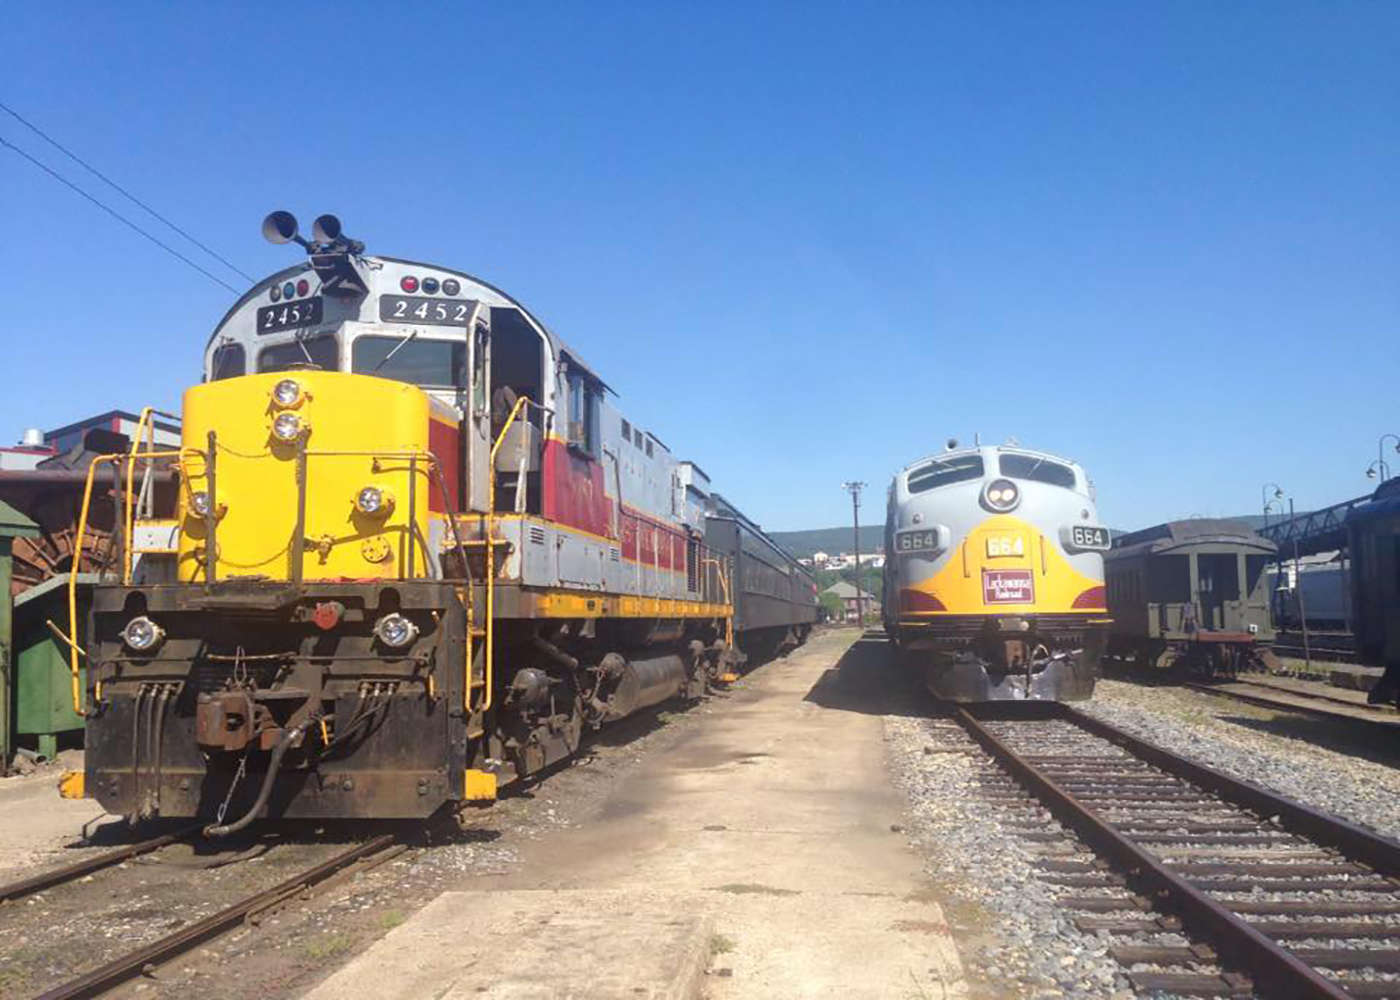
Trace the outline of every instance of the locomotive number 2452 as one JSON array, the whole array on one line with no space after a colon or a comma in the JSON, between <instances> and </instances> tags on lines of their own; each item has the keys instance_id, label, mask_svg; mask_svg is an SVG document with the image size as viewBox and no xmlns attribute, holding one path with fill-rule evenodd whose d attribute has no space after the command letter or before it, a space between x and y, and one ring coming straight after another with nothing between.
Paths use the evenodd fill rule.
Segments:
<instances>
[{"instance_id":1,"label":"locomotive number 2452","mask_svg":"<svg viewBox=\"0 0 1400 1000\"><path fill-rule=\"evenodd\" d=\"M465 326L469 323L475 303L470 301L456 301L417 296L381 295L379 299L379 319L383 322L391 322L417 324Z\"/></svg>"}]
</instances>

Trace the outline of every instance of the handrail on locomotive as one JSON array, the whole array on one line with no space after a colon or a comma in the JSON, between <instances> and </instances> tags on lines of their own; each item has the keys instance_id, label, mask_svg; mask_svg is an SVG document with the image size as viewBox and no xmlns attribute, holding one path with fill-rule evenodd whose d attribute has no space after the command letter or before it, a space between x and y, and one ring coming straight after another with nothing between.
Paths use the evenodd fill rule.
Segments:
<instances>
[{"instance_id":1,"label":"handrail on locomotive","mask_svg":"<svg viewBox=\"0 0 1400 1000\"><path fill-rule=\"evenodd\" d=\"M155 460L176 459L177 470L188 456L201 460L205 476L212 472L219 443L211 430L208 450L154 448L155 416L178 420L178 416L146 406L142 410L128 451L96 456L87 470L75 544L81 547L90 513L92 492L99 466L125 461L125 488L121 495L124 529L120 538L123 585L130 585L139 551L134 544L134 530L140 513L150 518L154 513L150 476ZM489 450L487 509L480 513L481 539L463 542L455 515L446 518L454 551L460 556L466 578L470 581L470 562L466 557L467 545L480 545L485 549L484 588L484 683L480 705L470 705L473 689L474 630L470 627L466 637L464 709L486 712L494 702L494 600L497 548L506 542L498 537L495 504L497 477L496 461L510 431L527 407L533 406L543 415L553 412L523 395L517 398ZM409 464L408 522L405 528L408 556L399 560L399 580L409 578L414 571L414 543L423 536L417 522L415 496L419 460L428 465L423 474L434 476L444 496L448 494L440 460L431 452L351 451L310 451L299 438L297 487L298 527L290 543L292 579L300 581L305 544L304 521L310 457L366 457L376 460L407 460ZM79 657L87 655L78 642L77 574L70 574L67 587L69 627L66 635L53 626L69 648L71 693L74 712L84 717L89 712L83 704ZM723 617L726 645L733 645L732 595L724 561L707 555L701 562L704 568L713 568L722 596L722 604L732 611ZM211 492L206 521L205 587L216 578L217 502ZM708 602L713 595L708 572L700 580L701 599ZM146 468L139 496L135 488L135 468L142 461ZM192 476L181 475L181 488L189 492ZM101 682L97 678L93 697L100 702ZM470 615L475 601L467 600Z\"/></svg>"}]
</instances>

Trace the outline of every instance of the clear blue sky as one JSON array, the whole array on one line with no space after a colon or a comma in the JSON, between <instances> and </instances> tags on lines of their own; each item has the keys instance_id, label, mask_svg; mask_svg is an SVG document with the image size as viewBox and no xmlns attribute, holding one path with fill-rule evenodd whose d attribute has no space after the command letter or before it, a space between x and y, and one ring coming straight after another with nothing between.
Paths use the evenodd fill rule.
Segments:
<instances>
[{"instance_id":1,"label":"clear blue sky","mask_svg":"<svg viewBox=\"0 0 1400 1000\"><path fill-rule=\"evenodd\" d=\"M1263 482L1280 481L1304 508L1363 493L1378 434L1400 430L1400 156L1400 5L1389 3L985 3L905 5L364 4L13 4L6 14L0 98L257 277L293 262L295 253L262 243L257 226L268 209L336 213L372 251L437 261L481 275L518 296L605 374L636 421L708 470L722 491L771 529L840 525L850 516L842 479L868 480L867 519L880 521L889 474L949 437L1018 440L1079 459L1097 482L1104 521L1129 528L1176 516L1256 511ZM0 439L111 407L172 406L197 374L202 344L234 296L139 238L5 149L0 149L4 354L11 374L0 397ZM150 227L159 226L1 113L3 135Z\"/></svg>"}]
</instances>

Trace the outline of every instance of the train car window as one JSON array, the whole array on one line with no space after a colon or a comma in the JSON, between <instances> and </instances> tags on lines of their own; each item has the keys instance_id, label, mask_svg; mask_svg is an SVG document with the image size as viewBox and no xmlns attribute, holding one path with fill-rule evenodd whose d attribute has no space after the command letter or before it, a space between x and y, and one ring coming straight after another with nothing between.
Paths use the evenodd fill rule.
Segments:
<instances>
[{"instance_id":1,"label":"train car window","mask_svg":"<svg viewBox=\"0 0 1400 1000\"><path fill-rule=\"evenodd\" d=\"M269 346L262 349L258 356L258 372L284 371L299 366L315 365L324 370L334 371L339 369L339 351L336 339L331 336L318 336L299 341Z\"/></svg>"},{"instance_id":2,"label":"train car window","mask_svg":"<svg viewBox=\"0 0 1400 1000\"><path fill-rule=\"evenodd\" d=\"M653 457L653 447L652 442L649 438L645 442L645 452L648 457Z\"/></svg>"},{"instance_id":3,"label":"train car window","mask_svg":"<svg viewBox=\"0 0 1400 1000\"><path fill-rule=\"evenodd\" d=\"M467 357L467 345L465 340L406 339L400 336L376 336L357 337L352 346L352 371L410 383L421 386L444 387L458 387L465 384Z\"/></svg>"},{"instance_id":4,"label":"train car window","mask_svg":"<svg viewBox=\"0 0 1400 1000\"><path fill-rule=\"evenodd\" d=\"M999 457L1000 473L1004 476L1045 483L1070 489L1075 488L1076 480L1074 471L1071 467L1037 456L1012 453L1002 453Z\"/></svg>"},{"instance_id":5,"label":"train car window","mask_svg":"<svg viewBox=\"0 0 1400 1000\"><path fill-rule=\"evenodd\" d=\"M624 440L630 440L631 436L631 425L629 421L624 418L621 421L621 433Z\"/></svg>"},{"instance_id":6,"label":"train car window","mask_svg":"<svg viewBox=\"0 0 1400 1000\"><path fill-rule=\"evenodd\" d=\"M910 493L918 493L964 481L983 478L984 472L984 464L980 454L974 454L945 459L938 459L909 473L907 480L907 487Z\"/></svg>"},{"instance_id":7,"label":"train car window","mask_svg":"<svg viewBox=\"0 0 1400 1000\"><path fill-rule=\"evenodd\" d=\"M246 353L244 348L241 344L233 343L226 343L216 349L211 362L211 371L210 380L215 381L244 375L246 371Z\"/></svg>"}]
</instances>

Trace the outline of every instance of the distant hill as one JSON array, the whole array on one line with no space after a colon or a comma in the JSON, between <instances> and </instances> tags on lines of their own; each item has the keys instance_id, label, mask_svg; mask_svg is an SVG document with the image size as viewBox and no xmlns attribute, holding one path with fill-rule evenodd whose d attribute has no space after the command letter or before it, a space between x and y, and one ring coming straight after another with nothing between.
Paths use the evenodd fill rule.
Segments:
<instances>
[{"instance_id":1,"label":"distant hill","mask_svg":"<svg viewBox=\"0 0 1400 1000\"><path fill-rule=\"evenodd\" d=\"M816 552L821 551L832 555L851 551L853 536L852 526L795 531L774 531L768 533L774 540L798 557L810 557ZM872 553L883 549L883 523L871 525L862 525L860 531L860 549L862 553Z\"/></svg>"}]
</instances>

